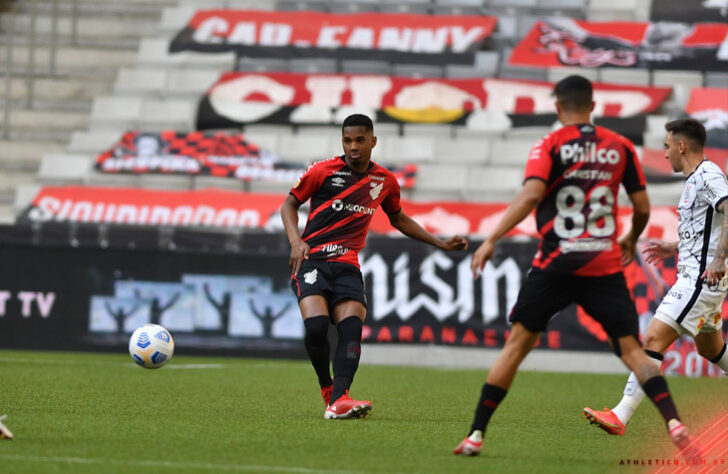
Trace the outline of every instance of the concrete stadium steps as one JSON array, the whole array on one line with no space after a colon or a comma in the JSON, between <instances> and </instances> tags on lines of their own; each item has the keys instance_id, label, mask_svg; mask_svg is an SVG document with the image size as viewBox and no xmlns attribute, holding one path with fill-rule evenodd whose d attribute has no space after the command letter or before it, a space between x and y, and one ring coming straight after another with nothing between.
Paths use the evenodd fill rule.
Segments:
<instances>
[{"instance_id":1,"label":"concrete stadium steps","mask_svg":"<svg viewBox=\"0 0 728 474\"><path fill-rule=\"evenodd\" d=\"M35 183L35 173L31 172L26 172L20 171L16 172L0 170L0 207L5 207L12 204L15 198L15 193L18 186L23 185L29 185ZM2 211L6 209L0 209L0 216L2 216Z\"/></svg>"},{"instance_id":2,"label":"concrete stadium steps","mask_svg":"<svg viewBox=\"0 0 728 474\"><path fill-rule=\"evenodd\" d=\"M84 78L53 77L36 78L32 86L34 105L38 106L39 103L49 103L43 107L52 108L51 104L55 104L59 107L65 107L69 105L75 110L90 109L90 103L95 96L107 94L111 89L109 84L101 81ZM10 100L24 103L27 97L28 85L26 78L15 75L10 82ZM0 90L5 91L5 78L0 76Z\"/></svg>"},{"instance_id":3,"label":"concrete stadium steps","mask_svg":"<svg viewBox=\"0 0 728 474\"><path fill-rule=\"evenodd\" d=\"M4 171L23 172L36 172L40 163L42 157L45 153L56 152L62 152L65 148L65 143L61 142L40 142L36 140L30 141L24 141L16 140L12 141L0 140L0 170Z\"/></svg>"},{"instance_id":4,"label":"concrete stadium steps","mask_svg":"<svg viewBox=\"0 0 728 474\"><path fill-rule=\"evenodd\" d=\"M115 16L103 17L96 16L92 17L79 17L76 22L78 39L103 37L107 39L121 39L138 38L144 35L153 35L157 33L156 26L161 15L157 12L150 12L143 15L119 13ZM30 13L17 13L14 19L9 15L3 15L0 19L0 27L4 33L12 25L14 33L19 36L26 32L30 31L32 17ZM35 30L38 34L51 35L53 26L52 16L47 14L37 14L35 21ZM60 16L56 26L58 35L71 36L73 29L73 22L71 17L65 16ZM133 10L127 10L128 13L134 13Z\"/></svg>"},{"instance_id":5,"label":"concrete stadium steps","mask_svg":"<svg viewBox=\"0 0 728 474\"><path fill-rule=\"evenodd\" d=\"M106 49L81 46L77 47L63 46L56 49L56 72L62 76L76 77L81 76L101 78L106 77L115 78L117 68L134 64L136 59L136 51L110 51ZM25 46L12 46L12 70L14 74L25 74L29 63L29 48ZM37 46L34 55L35 74L42 76L47 76L49 71L50 48L46 46ZM7 66L4 62L0 64L0 70L4 74ZM0 37L0 44L2 44L2 37Z\"/></svg>"},{"instance_id":6,"label":"concrete stadium steps","mask_svg":"<svg viewBox=\"0 0 728 474\"><path fill-rule=\"evenodd\" d=\"M12 109L10 116L10 123L13 131L31 130L38 128L47 131L67 131L69 139L72 131L84 128L88 125L88 112L77 112L60 110L16 109ZM0 116L0 127L4 125L2 116Z\"/></svg>"}]
</instances>

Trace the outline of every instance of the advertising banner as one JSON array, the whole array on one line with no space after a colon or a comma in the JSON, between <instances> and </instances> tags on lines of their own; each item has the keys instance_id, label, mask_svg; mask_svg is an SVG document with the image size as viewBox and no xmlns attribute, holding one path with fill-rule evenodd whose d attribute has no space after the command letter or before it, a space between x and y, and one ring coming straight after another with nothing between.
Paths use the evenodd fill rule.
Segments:
<instances>
[{"instance_id":1,"label":"advertising banner","mask_svg":"<svg viewBox=\"0 0 728 474\"><path fill-rule=\"evenodd\" d=\"M29 206L18 218L19 223L100 223L121 226L163 226L240 229L259 229L271 232L281 232L280 207L286 195L230 191L215 189L188 191L178 191L76 186L42 187ZM491 233L506 211L508 203L450 202L446 201L424 202L402 200L401 205L404 212L431 232L440 235L458 234L483 236ZM672 206L653 206L645 236L652 238L673 239L677 234L677 212ZM390 224L387 215L377 208L370 225L370 233L400 235ZM508 236L537 236L535 217L531 215L512 230ZM619 229L629 229L632 214L631 207L621 207L618 212ZM304 202L299 211L299 225L303 226L307 218L309 206Z\"/></svg>"},{"instance_id":2,"label":"advertising banner","mask_svg":"<svg viewBox=\"0 0 728 474\"><path fill-rule=\"evenodd\" d=\"M420 79L374 75L225 72L201 100L198 110L197 129L230 127L253 123L309 124L339 124L352 112L365 113L380 122L409 123L452 123L477 129L488 123L494 113L528 117L546 115L549 124L556 122L556 111L552 94L553 84L546 82L490 78L446 79ZM621 119L655 112L670 93L670 87L649 87L602 84L594 85L595 117L610 117Z\"/></svg>"},{"instance_id":3,"label":"advertising banner","mask_svg":"<svg viewBox=\"0 0 728 474\"><path fill-rule=\"evenodd\" d=\"M303 344L304 329L295 297L289 286L288 255L281 236L252 239L250 246L231 252L220 249L207 253L190 251L184 254L148 249L103 249L98 246L57 247L0 245L0 261L5 271L0 274L0 348L125 351L130 333L140 325L152 322L162 324L172 332L179 353L199 353L304 357ZM409 239L371 238L360 258L369 305L362 340L373 343L424 344L500 348L510 334L507 319L530 264L536 246L535 241L504 241L477 281L471 277L469 252L444 253ZM605 333L590 316L574 305L556 315L538 342L538 348L553 350L609 351ZM625 271L644 330L659 300L676 274L674 258L658 268L636 261ZM665 354L666 367L671 374L718 375L717 369L692 353L691 341L681 340Z\"/></svg>"},{"instance_id":4,"label":"advertising banner","mask_svg":"<svg viewBox=\"0 0 728 474\"><path fill-rule=\"evenodd\" d=\"M497 21L495 17L477 16L368 13L337 14L311 11L203 10L199 10L191 19L188 25L176 35L170 44L169 53L184 51L217 52L233 51L242 56L294 58L307 57L330 57L348 59L373 59L393 62L430 63L440 64L447 63L473 64L474 52L481 48L483 42L493 31Z\"/></svg>"},{"instance_id":5,"label":"advertising banner","mask_svg":"<svg viewBox=\"0 0 728 474\"><path fill-rule=\"evenodd\" d=\"M553 17L537 22L524 39L515 47L509 60L509 64L542 67L564 66L593 68L602 67L629 67L633 68L717 71L725 71L728 66L728 26L725 22L715 23L695 23L657 22L653 23L637 22L590 22L563 17Z\"/></svg>"},{"instance_id":6,"label":"advertising banner","mask_svg":"<svg viewBox=\"0 0 728 474\"><path fill-rule=\"evenodd\" d=\"M706 129L707 136L706 147L724 149L728 149L728 88L693 88L686 109L686 113L692 117L702 122Z\"/></svg>"}]
</instances>

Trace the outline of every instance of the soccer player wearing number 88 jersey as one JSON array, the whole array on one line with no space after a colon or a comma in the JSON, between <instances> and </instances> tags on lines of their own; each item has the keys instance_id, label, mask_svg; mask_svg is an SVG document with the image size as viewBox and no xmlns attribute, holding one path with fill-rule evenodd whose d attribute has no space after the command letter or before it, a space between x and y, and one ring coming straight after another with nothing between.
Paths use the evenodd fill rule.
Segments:
<instances>
[{"instance_id":1,"label":"soccer player wearing number 88 jersey","mask_svg":"<svg viewBox=\"0 0 728 474\"><path fill-rule=\"evenodd\" d=\"M626 138L590 123L590 114L594 107L591 82L580 76L569 76L555 85L557 115L564 127L546 136L536 144L529 155L523 188L492 233L474 253L471 266L475 278L494 253L494 243L537 208L536 217L541 241L528 275L509 318L513 324L510 336L488 373L468 436L453 450L454 454L475 455L480 453L487 424L510 387L520 364L533 347L553 315L571 303L578 303L602 325L609 337L614 351L637 376L644 389L659 409L675 443L687 441L687 431L679 418L665 381L640 345L638 338L638 318L622 272L622 265L633 259L637 240L646 225L649 215L649 202L645 189L645 180L633 146ZM625 187L634 208L631 230L617 242L616 208L617 194L620 183Z\"/></svg>"}]
</instances>

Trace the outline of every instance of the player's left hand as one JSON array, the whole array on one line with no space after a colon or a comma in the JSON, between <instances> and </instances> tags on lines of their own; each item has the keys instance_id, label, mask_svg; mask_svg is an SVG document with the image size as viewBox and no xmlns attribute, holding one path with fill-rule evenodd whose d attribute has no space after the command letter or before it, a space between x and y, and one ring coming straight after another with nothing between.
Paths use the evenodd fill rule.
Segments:
<instances>
[{"instance_id":1,"label":"player's left hand","mask_svg":"<svg viewBox=\"0 0 728 474\"><path fill-rule=\"evenodd\" d=\"M442 246L440 248L447 251L458 250L466 250L468 247L468 243L466 239L460 236L455 235L442 242Z\"/></svg>"},{"instance_id":2,"label":"player's left hand","mask_svg":"<svg viewBox=\"0 0 728 474\"><path fill-rule=\"evenodd\" d=\"M708 265L706 269L701 276L709 285L717 285L720 280L725 276L726 272L726 264L724 260L718 258L714 258Z\"/></svg>"},{"instance_id":3,"label":"player's left hand","mask_svg":"<svg viewBox=\"0 0 728 474\"><path fill-rule=\"evenodd\" d=\"M495 248L494 244L490 240L485 240L478 248L473 255L471 262L471 268L474 279L477 279L482 271L486 263L493 256Z\"/></svg>"},{"instance_id":4,"label":"player's left hand","mask_svg":"<svg viewBox=\"0 0 728 474\"><path fill-rule=\"evenodd\" d=\"M634 259L636 251L636 242L628 235L624 236L618 242L621 248L621 264L625 266L632 262Z\"/></svg>"}]
</instances>

